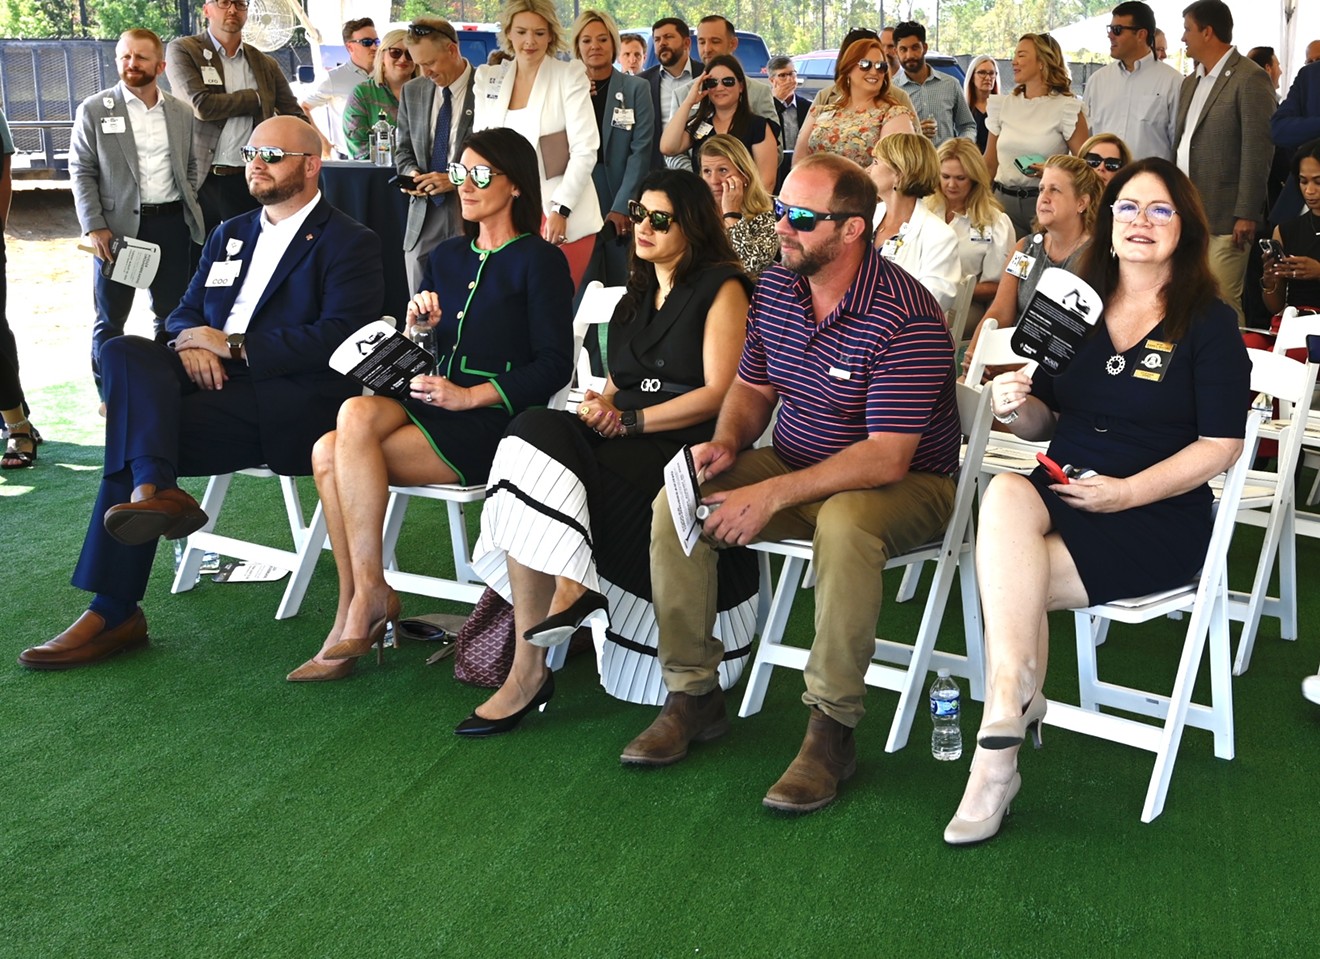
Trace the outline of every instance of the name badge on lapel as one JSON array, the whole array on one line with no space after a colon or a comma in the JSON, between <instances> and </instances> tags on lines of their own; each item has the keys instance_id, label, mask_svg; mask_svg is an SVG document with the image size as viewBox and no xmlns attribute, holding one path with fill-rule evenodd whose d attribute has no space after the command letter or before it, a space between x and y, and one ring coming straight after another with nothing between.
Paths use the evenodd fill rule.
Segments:
<instances>
[{"instance_id":1,"label":"name badge on lapel","mask_svg":"<svg viewBox=\"0 0 1320 959\"><path fill-rule=\"evenodd\" d=\"M106 96L101 100L105 109L110 110L114 109L115 103L114 97Z\"/></svg>"},{"instance_id":2,"label":"name badge on lapel","mask_svg":"<svg viewBox=\"0 0 1320 959\"><path fill-rule=\"evenodd\" d=\"M714 131L713 125L708 122L703 122L696 130L694 135L696 139L701 139L706 137L713 133Z\"/></svg>"},{"instance_id":3,"label":"name badge on lapel","mask_svg":"<svg viewBox=\"0 0 1320 959\"><path fill-rule=\"evenodd\" d=\"M1143 347L1142 355L1133 369L1133 377L1150 382L1160 382L1164 377L1173 352L1177 344L1153 339L1147 339Z\"/></svg>"},{"instance_id":4,"label":"name badge on lapel","mask_svg":"<svg viewBox=\"0 0 1320 959\"><path fill-rule=\"evenodd\" d=\"M237 260L225 260L213 262L205 283L206 287L231 287L238 277L244 262Z\"/></svg>"},{"instance_id":5,"label":"name badge on lapel","mask_svg":"<svg viewBox=\"0 0 1320 959\"><path fill-rule=\"evenodd\" d=\"M105 134L122 134L126 128L126 119L122 116L101 117L101 132Z\"/></svg>"},{"instance_id":6,"label":"name badge on lapel","mask_svg":"<svg viewBox=\"0 0 1320 959\"><path fill-rule=\"evenodd\" d=\"M205 85L210 85L223 86L223 81L216 67L206 64L201 67L201 74L202 80Z\"/></svg>"},{"instance_id":7,"label":"name badge on lapel","mask_svg":"<svg viewBox=\"0 0 1320 959\"><path fill-rule=\"evenodd\" d=\"M1015 251L1011 257L1006 267L1005 272L1020 279L1025 279L1033 268L1035 261L1035 257L1030 256L1021 251Z\"/></svg>"},{"instance_id":8,"label":"name badge on lapel","mask_svg":"<svg viewBox=\"0 0 1320 959\"><path fill-rule=\"evenodd\" d=\"M613 111L611 125L616 128L626 130L631 130L635 124L634 110L630 108L615 107Z\"/></svg>"}]
</instances>

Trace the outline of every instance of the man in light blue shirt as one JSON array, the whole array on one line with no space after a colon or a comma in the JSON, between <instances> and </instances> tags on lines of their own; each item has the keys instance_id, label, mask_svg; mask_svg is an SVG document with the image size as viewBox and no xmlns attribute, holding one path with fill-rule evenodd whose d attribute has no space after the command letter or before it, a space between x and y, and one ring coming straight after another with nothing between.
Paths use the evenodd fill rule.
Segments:
<instances>
[{"instance_id":1,"label":"man in light blue shirt","mask_svg":"<svg viewBox=\"0 0 1320 959\"><path fill-rule=\"evenodd\" d=\"M932 68L926 61L926 30L921 23L907 21L896 25L893 34L901 70L895 77L896 84L909 96L919 121L921 130L937 146L946 140L958 137L976 140L976 125L961 84L954 78Z\"/></svg>"},{"instance_id":2,"label":"man in light blue shirt","mask_svg":"<svg viewBox=\"0 0 1320 959\"><path fill-rule=\"evenodd\" d=\"M1128 146L1135 160L1155 156L1174 160L1176 143L1175 134L1181 76L1175 69L1157 60L1151 44L1155 32L1155 15L1147 4L1138 0L1129 0L1113 8L1109 27L1110 51L1115 61L1095 73L1084 88L1084 112L1092 133L1110 133L1119 136Z\"/></svg>"}]
</instances>

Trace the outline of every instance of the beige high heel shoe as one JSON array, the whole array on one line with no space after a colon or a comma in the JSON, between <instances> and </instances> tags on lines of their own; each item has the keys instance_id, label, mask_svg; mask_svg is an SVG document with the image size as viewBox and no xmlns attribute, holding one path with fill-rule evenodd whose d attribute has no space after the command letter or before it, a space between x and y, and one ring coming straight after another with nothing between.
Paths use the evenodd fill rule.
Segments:
<instances>
[{"instance_id":1,"label":"beige high heel shoe","mask_svg":"<svg viewBox=\"0 0 1320 959\"><path fill-rule=\"evenodd\" d=\"M982 726L978 733L978 745L987 749L1006 749L1022 744L1029 733L1032 738L1035 749L1040 749L1042 745L1041 728L1048 704L1041 691L1037 690L1025 708L1022 717L1005 719Z\"/></svg>"},{"instance_id":2,"label":"beige high heel shoe","mask_svg":"<svg viewBox=\"0 0 1320 959\"><path fill-rule=\"evenodd\" d=\"M368 653L373 647L377 647L377 661L378 665L382 662L385 636L388 624L397 623L401 615L401 603L397 593L391 588L387 587L386 612L370 626L366 637L343 639L322 653L323 659L334 661L351 661Z\"/></svg>"},{"instance_id":3,"label":"beige high heel shoe","mask_svg":"<svg viewBox=\"0 0 1320 959\"><path fill-rule=\"evenodd\" d=\"M286 676L286 681L293 682L316 682L331 681L345 678L352 673L356 663L356 658L329 663L318 662L313 658L303 664Z\"/></svg>"},{"instance_id":4,"label":"beige high heel shoe","mask_svg":"<svg viewBox=\"0 0 1320 959\"><path fill-rule=\"evenodd\" d=\"M1003 799L997 809L986 819L974 821L963 819L956 814L946 827L943 837L947 844L959 846L975 844L988 840L997 834L1005 816L1010 810L1011 803L1020 789L1021 781L1020 773L1015 771Z\"/></svg>"}]
</instances>

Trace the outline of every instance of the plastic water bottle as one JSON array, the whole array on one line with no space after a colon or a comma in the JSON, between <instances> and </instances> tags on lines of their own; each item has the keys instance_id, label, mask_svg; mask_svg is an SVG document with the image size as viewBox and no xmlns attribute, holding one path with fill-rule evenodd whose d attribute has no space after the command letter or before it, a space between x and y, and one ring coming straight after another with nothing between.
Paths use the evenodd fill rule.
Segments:
<instances>
[{"instance_id":1,"label":"plastic water bottle","mask_svg":"<svg viewBox=\"0 0 1320 959\"><path fill-rule=\"evenodd\" d=\"M962 740L960 726L960 688L951 677L948 669L940 669L929 691L931 713L933 725L931 741L932 756L937 760L950 761L960 759L962 752Z\"/></svg>"},{"instance_id":2,"label":"plastic water bottle","mask_svg":"<svg viewBox=\"0 0 1320 959\"><path fill-rule=\"evenodd\" d=\"M371 139L373 160L376 165L388 167L394 166L392 141L393 129L388 119L386 112L382 110L379 113L377 122L373 125Z\"/></svg>"}]
</instances>

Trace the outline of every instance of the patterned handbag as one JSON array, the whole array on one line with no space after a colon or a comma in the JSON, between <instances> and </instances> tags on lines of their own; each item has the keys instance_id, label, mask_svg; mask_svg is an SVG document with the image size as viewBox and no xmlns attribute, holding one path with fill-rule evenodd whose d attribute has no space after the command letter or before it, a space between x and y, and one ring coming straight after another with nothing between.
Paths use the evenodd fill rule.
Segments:
<instances>
[{"instance_id":1,"label":"patterned handbag","mask_svg":"<svg viewBox=\"0 0 1320 959\"><path fill-rule=\"evenodd\" d=\"M456 679L468 684L489 688L499 688L511 669L515 647L514 608L492 589L486 588L469 617L459 630L456 642L454 674Z\"/></svg>"}]
</instances>

